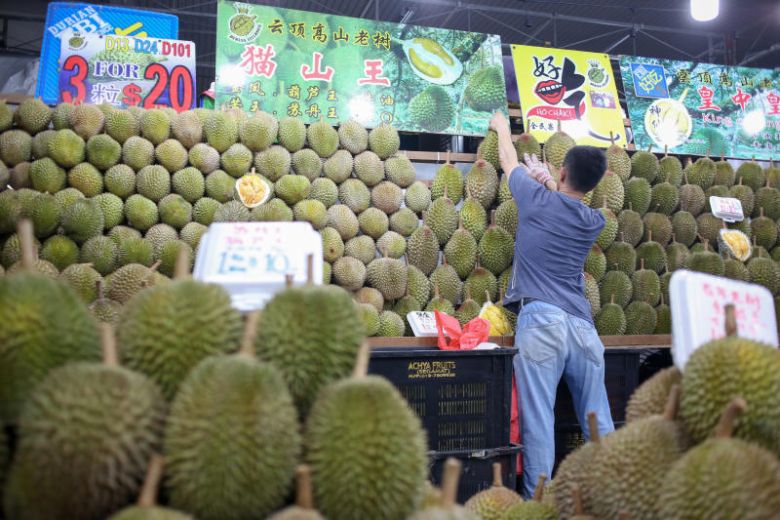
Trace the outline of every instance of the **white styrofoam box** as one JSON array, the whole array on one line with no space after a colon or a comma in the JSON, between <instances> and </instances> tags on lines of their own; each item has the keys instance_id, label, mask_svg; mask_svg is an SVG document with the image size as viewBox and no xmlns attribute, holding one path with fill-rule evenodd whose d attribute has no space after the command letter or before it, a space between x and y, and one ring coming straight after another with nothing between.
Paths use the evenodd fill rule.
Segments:
<instances>
[{"instance_id":1,"label":"white styrofoam box","mask_svg":"<svg viewBox=\"0 0 780 520\"><path fill-rule=\"evenodd\" d=\"M773 298L770 292L762 286L686 270L675 271L671 279L669 292L672 321L673 336L672 353L675 366L682 370L693 352L705 343L725 336L725 305L734 304L738 336L747 338L778 347L778 333Z\"/></svg>"},{"instance_id":2,"label":"white styrofoam box","mask_svg":"<svg viewBox=\"0 0 780 520\"><path fill-rule=\"evenodd\" d=\"M322 244L320 234L307 222L227 222L212 224L201 239L197 253L193 275L196 280L221 285L229 292L234 307L244 312L262 308L273 295L285 287L287 275L293 276L293 284L307 283L308 257L312 256L312 269L313 283L322 284Z\"/></svg>"},{"instance_id":3,"label":"white styrofoam box","mask_svg":"<svg viewBox=\"0 0 780 520\"><path fill-rule=\"evenodd\" d=\"M438 331L434 312L422 311L413 311L408 313L406 317L413 332L415 337L434 337L438 336Z\"/></svg>"},{"instance_id":4,"label":"white styrofoam box","mask_svg":"<svg viewBox=\"0 0 780 520\"><path fill-rule=\"evenodd\" d=\"M723 220L727 222L735 222L744 220L743 208L739 199L731 197L724 197L710 196L709 200L712 209L712 213L715 217Z\"/></svg>"}]
</instances>

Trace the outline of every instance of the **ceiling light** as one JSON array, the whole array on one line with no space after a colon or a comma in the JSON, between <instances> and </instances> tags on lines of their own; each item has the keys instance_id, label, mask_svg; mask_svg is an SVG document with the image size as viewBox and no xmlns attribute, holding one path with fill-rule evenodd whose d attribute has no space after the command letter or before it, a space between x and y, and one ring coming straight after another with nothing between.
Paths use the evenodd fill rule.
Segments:
<instances>
[{"instance_id":1,"label":"ceiling light","mask_svg":"<svg viewBox=\"0 0 780 520\"><path fill-rule=\"evenodd\" d=\"M692 18L697 21L702 22L710 21L716 18L719 14L719 0L691 0L690 6Z\"/></svg>"}]
</instances>

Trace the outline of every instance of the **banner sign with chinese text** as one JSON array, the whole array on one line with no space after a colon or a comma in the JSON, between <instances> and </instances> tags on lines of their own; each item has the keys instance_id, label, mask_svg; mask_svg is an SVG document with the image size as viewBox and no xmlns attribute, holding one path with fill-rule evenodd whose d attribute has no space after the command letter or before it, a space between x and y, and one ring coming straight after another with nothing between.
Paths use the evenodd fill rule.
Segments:
<instances>
[{"instance_id":1,"label":"banner sign with chinese text","mask_svg":"<svg viewBox=\"0 0 780 520\"><path fill-rule=\"evenodd\" d=\"M59 99L59 80L61 40L60 36L66 31L71 30L84 34L93 34L174 39L178 38L178 17L170 14L104 5L94 5L86 3L52 2L48 5L41 51L41 56L35 95L48 104L56 104Z\"/></svg>"},{"instance_id":2,"label":"banner sign with chinese text","mask_svg":"<svg viewBox=\"0 0 780 520\"><path fill-rule=\"evenodd\" d=\"M62 36L60 83L60 101L75 103L108 104L118 107L138 106L144 108L171 107L178 111L194 108L197 96L195 80L195 46L193 42L187 41L90 34L70 31Z\"/></svg>"},{"instance_id":3,"label":"banner sign with chinese text","mask_svg":"<svg viewBox=\"0 0 780 520\"><path fill-rule=\"evenodd\" d=\"M646 148L651 145L662 151L666 146L672 152L685 154L723 156L737 158L771 159L780 153L780 72L772 70L630 56L622 56L620 62L628 109L637 148Z\"/></svg>"},{"instance_id":4,"label":"banner sign with chinese text","mask_svg":"<svg viewBox=\"0 0 780 520\"><path fill-rule=\"evenodd\" d=\"M609 57L605 54L539 47L512 45L512 53L523 117L524 129L543 143L556 131L560 120L562 130L574 138L578 144L607 147L611 145L610 134L618 145L626 144L624 124Z\"/></svg>"},{"instance_id":5,"label":"banner sign with chinese text","mask_svg":"<svg viewBox=\"0 0 780 520\"><path fill-rule=\"evenodd\" d=\"M218 5L216 67L216 106L221 109L238 108L248 112L265 111L280 117L298 117L308 124L322 119L335 125L352 118L371 128L386 121L401 130L466 135L485 135L492 112L506 109L507 103L499 36L406 25L220 0Z\"/></svg>"}]
</instances>

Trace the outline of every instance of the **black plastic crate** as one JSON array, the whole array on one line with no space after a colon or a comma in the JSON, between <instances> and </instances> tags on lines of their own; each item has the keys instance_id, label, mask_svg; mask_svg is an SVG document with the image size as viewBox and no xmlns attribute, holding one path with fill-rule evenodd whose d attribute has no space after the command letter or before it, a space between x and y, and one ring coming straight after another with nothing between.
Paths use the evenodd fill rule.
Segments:
<instances>
[{"instance_id":1,"label":"black plastic crate","mask_svg":"<svg viewBox=\"0 0 780 520\"><path fill-rule=\"evenodd\" d=\"M505 487L514 490L517 484L517 457L522 447L516 445L486 450L472 451L468 450L433 452L429 454L429 474L431 480L436 486L440 486L445 461L452 456L462 462L462 472L460 477L457 498L459 503L463 503L475 494L492 486L493 482L493 463L501 463L502 480Z\"/></svg>"},{"instance_id":2,"label":"black plastic crate","mask_svg":"<svg viewBox=\"0 0 780 520\"><path fill-rule=\"evenodd\" d=\"M372 354L368 372L383 376L395 385L420 417L428 434L429 449L438 452L450 452L462 450L481 450L509 446L512 379L512 359L518 349L504 348L492 350L450 351L434 349L394 349L375 349Z\"/></svg>"},{"instance_id":3,"label":"black plastic crate","mask_svg":"<svg viewBox=\"0 0 780 520\"><path fill-rule=\"evenodd\" d=\"M625 419L625 409L630 398L639 383L639 375L640 357L643 351L639 349L605 349L605 384L608 396L612 418L615 423L622 423ZM579 425L570 393L564 379L562 379L558 387L555 409L555 416L556 426Z\"/></svg>"}]
</instances>

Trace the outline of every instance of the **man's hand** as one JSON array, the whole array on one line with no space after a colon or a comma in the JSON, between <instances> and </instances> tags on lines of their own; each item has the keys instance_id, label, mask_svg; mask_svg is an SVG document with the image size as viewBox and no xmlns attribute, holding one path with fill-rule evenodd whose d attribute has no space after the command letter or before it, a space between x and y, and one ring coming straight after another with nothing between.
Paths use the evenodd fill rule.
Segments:
<instances>
[{"instance_id":1,"label":"man's hand","mask_svg":"<svg viewBox=\"0 0 780 520\"><path fill-rule=\"evenodd\" d=\"M499 111L493 115L489 124L489 129L495 131L498 137L499 161L501 168L507 176L511 175L512 170L518 166L518 158L514 146L512 142L509 123L503 113Z\"/></svg>"},{"instance_id":2,"label":"man's hand","mask_svg":"<svg viewBox=\"0 0 780 520\"><path fill-rule=\"evenodd\" d=\"M506 130L509 130L509 123L501 111L494 113L489 123L489 129L499 133Z\"/></svg>"},{"instance_id":3,"label":"man's hand","mask_svg":"<svg viewBox=\"0 0 780 520\"><path fill-rule=\"evenodd\" d=\"M557 191L557 186L549 171L549 166L541 162L535 154L524 153L524 162L530 175L536 180L549 189L553 191Z\"/></svg>"}]
</instances>

